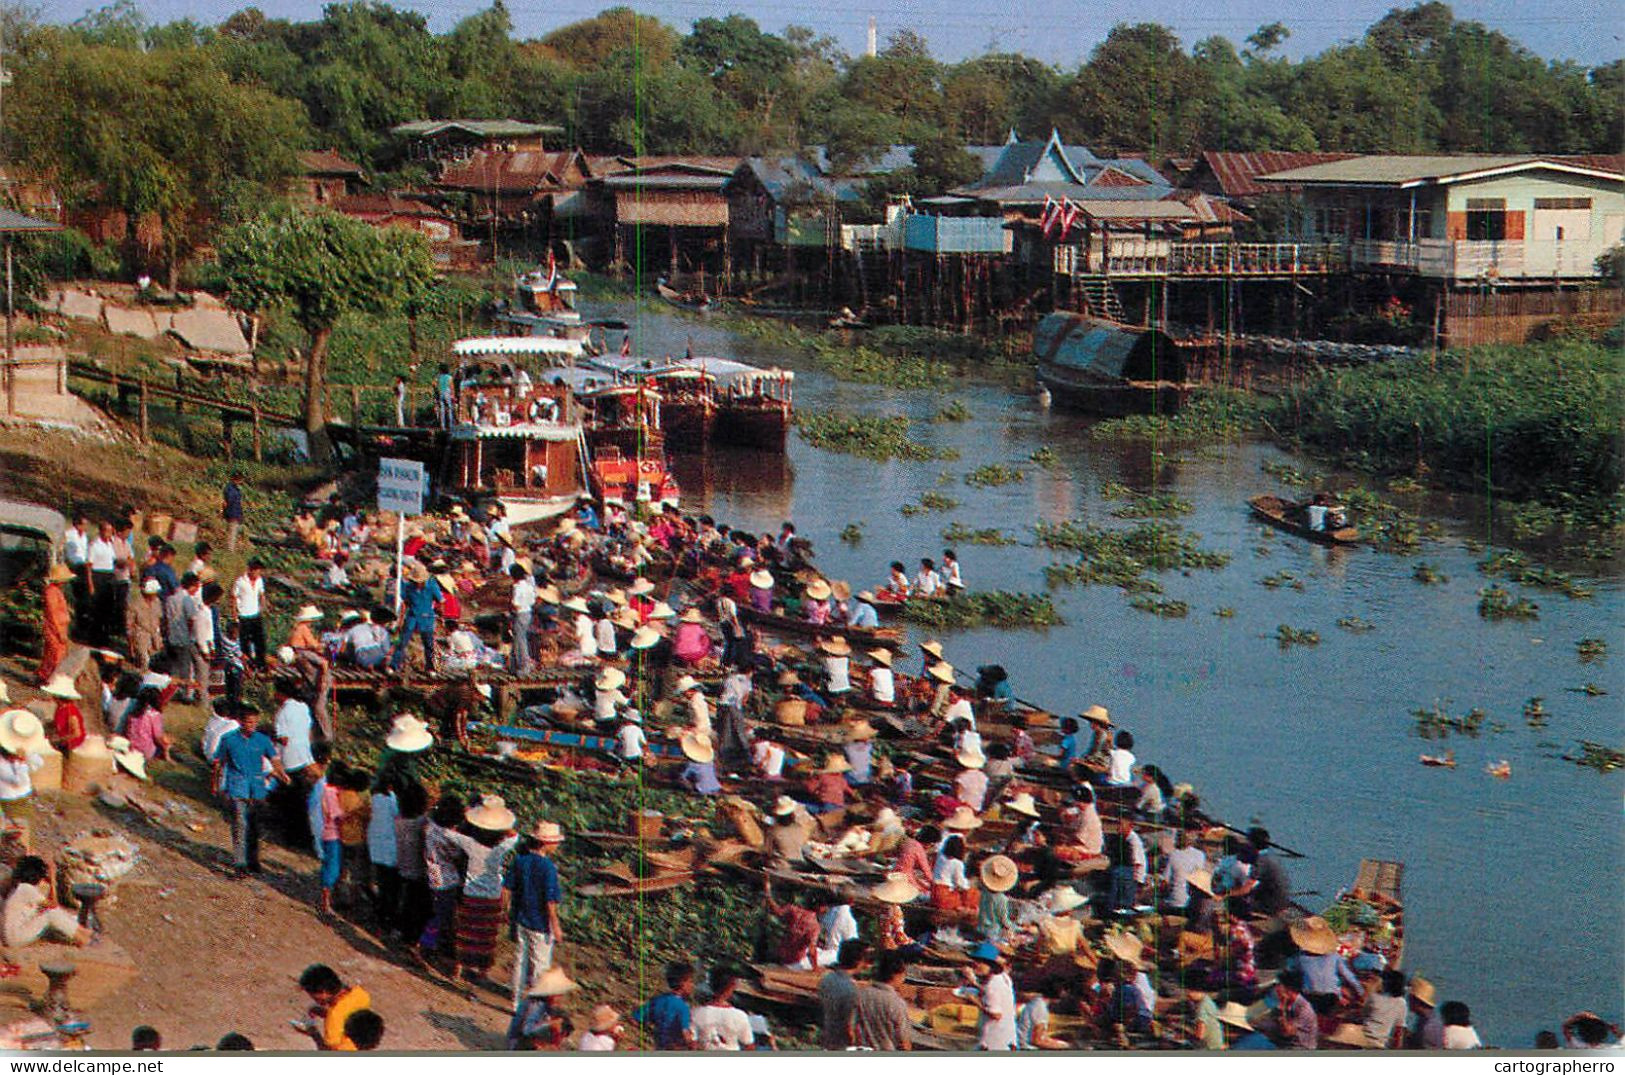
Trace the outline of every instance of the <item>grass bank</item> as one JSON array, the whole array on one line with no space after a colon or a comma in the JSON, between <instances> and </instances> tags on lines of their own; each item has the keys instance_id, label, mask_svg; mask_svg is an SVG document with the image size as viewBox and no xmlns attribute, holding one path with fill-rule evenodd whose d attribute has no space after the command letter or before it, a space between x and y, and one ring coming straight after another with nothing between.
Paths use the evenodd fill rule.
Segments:
<instances>
[{"instance_id":1,"label":"grass bank","mask_svg":"<svg viewBox=\"0 0 1625 1075\"><path fill-rule=\"evenodd\" d=\"M1623 516L1620 493L1625 480L1625 438L1620 431L1625 375L1617 350L1588 341L1560 341L1530 345L1486 347L1322 373L1290 392L1272 410L1271 421L1279 430L1343 466L1384 475L1424 472L1455 488L1546 503L1582 523L1617 523Z\"/></svg>"}]
</instances>

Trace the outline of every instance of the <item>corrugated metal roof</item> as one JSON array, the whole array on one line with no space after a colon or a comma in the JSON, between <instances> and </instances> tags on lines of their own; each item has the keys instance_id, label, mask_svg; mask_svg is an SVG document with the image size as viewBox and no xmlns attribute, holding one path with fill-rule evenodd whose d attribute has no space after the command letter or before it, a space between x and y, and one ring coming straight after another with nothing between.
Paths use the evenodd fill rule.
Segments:
<instances>
[{"instance_id":1,"label":"corrugated metal roof","mask_svg":"<svg viewBox=\"0 0 1625 1075\"><path fill-rule=\"evenodd\" d=\"M1207 151L1201 155L1201 160L1213 174L1222 193L1228 197L1243 197L1282 192L1279 185L1264 185L1257 182L1257 177L1261 175L1349 159L1358 155L1347 153L1277 151L1245 152Z\"/></svg>"},{"instance_id":2,"label":"corrugated metal roof","mask_svg":"<svg viewBox=\"0 0 1625 1075\"><path fill-rule=\"evenodd\" d=\"M465 161L446 167L437 181L436 186L481 192L527 193L544 189L571 189L577 185L570 182L579 152L574 150L548 152L531 150L478 150Z\"/></svg>"},{"instance_id":3,"label":"corrugated metal roof","mask_svg":"<svg viewBox=\"0 0 1625 1075\"><path fill-rule=\"evenodd\" d=\"M39 220L8 209L0 208L0 233L53 231L61 229L62 225L54 222Z\"/></svg>"},{"instance_id":4,"label":"corrugated metal roof","mask_svg":"<svg viewBox=\"0 0 1625 1075\"><path fill-rule=\"evenodd\" d=\"M732 177L715 175L632 172L606 177L603 181L606 186L619 190L671 190L720 191Z\"/></svg>"},{"instance_id":5,"label":"corrugated metal roof","mask_svg":"<svg viewBox=\"0 0 1625 1075\"><path fill-rule=\"evenodd\" d=\"M1170 362L1178 362L1173 340L1155 328L1134 329L1073 313L1056 312L1046 315L1034 329L1033 348L1038 362L1106 378L1143 378L1152 371L1138 367L1156 364L1150 356L1165 353Z\"/></svg>"},{"instance_id":6,"label":"corrugated metal roof","mask_svg":"<svg viewBox=\"0 0 1625 1075\"><path fill-rule=\"evenodd\" d=\"M519 137L551 133L562 133L563 127L507 119L493 120L456 119L452 120L424 120L402 123L391 128L391 133L403 137L430 137L452 131L460 131L485 138Z\"/></svg>"},{"instance_id":7,"label":"corrugated metal roof","mask_svg":"<svg viewBox=\"0 0 1625 1075\"><path fill-rule=\"evenodd\" d=\"M1445 182L1487 171L1520 170L1544 165L1577 168L1587 167L1559 157L1524 155L1374 155L1280 171L1259 177L1267 181L1304 184L1339 184L1400 187L1430 182Z\"/></svg>"},{"instance_id":8,"label":"corrugated metal roof","mask_svg":"<svg viewBox=\"0 0 1625 1075\"><path fill-rule=\"evenodd\" d=\"M310 175L363 176L363 170L360 166L344 158L333 149L315 151L304 151L299 154L300 164L305 174Z\"/></svg>"}]
</instances>

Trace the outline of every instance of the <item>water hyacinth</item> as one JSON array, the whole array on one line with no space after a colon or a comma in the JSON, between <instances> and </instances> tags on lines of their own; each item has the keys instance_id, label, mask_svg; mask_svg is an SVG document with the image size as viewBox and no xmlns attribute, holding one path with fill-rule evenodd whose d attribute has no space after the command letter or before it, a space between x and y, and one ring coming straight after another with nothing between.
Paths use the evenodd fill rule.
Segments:
<instances>
[{"instance_id":1,"label":"water hyacinth","mask_svg":"<svg viewBox=\"0 0 1625 1075\"><path fill-rule=\"evenodd\" d=\"M964 482L973 487L995 487L1024 481L1026 477L1025 473L1017 469L998 463L993 463L976 468L964 476Z\"/></svg>"},{"instance_id":2,"label":"water hyacinth","mask_svg":"<svg viewBox=\"0 0 1625 1075\"><path fill-rule=\"evenodd\" d=\"M932 420L936 422L963 422L969 420L972 416L971 412L966 404L961 400L956 399L939 410L934 416Z\"/></svg>"},{"instance_id":3,"label":"water hyacinth","mask_svg":"<svg viewBox=\"0 0 1625 1075\"><path fill-rule=\"evenodd\" d=\"M1358 617L1344 617L1336 621L1339 628L1355 633L1364 633L1375 629L1375 625Z\"/></svg>"},{"instance_id":4,"label":"water hyacinth","mask_svg":"<svg viewBox=\"0 0 1625 1075\"><path fill-rule=\"evenodd\" d=\"M1259 579L1259 584L1269 589L1278 589L1284 586L1288 586L1293 589L1301 592L1307 588L1303 580L1299 579L1291 572L1285 570L1281 570L1273 574Z\"/></svg>"},{"instance_id":5,"label":"water hyacinth","mask_svg":"<svg viewBox=\"0 0 1625 1075\"><path fill-rule=\"evenodd\" d=\"M1509 592L1497 586L1490 586L1479 591L1478 613L1483 618L1493 620L1513 619L1518 620L1531 620L1538 619L1538 605L1526 598L1516 598Z\"/></svg>"},{"instance_id":6,"label":"water hyacinth","mask_svg":"<svg viewBox=\"0 0 1625 1075\"><path fill-rule=\"evenodd\" d=\"M1317 631L1295 628L1281 623L1277 628L1275 636L1282 650L1288 649L1295 645L1314 646L1319 644L1320 637Z\"/></svg>"},{"instance_id":7,"label":"water hyacinth","mask_svg":"<svg viewBox=\"0 0 1625 1075\"><path fill-rule=\"evenodd\" d=\"M860 522L852 522L843 527L838 536L843 543L850 545L855 545L861 542L864 523Z\"/></svg>"},{"instance_id":8,"label":"water hyacinth","mask_svg":"<svg viewBox=\"0 0 1625 1075\"><path fill-rule=\"evenodd\" d=\"M1448 577L1440 572L1432 565L1426 562L1419 562L1413 567L1412 578L1423 585L1439 585L1449 582Z\"/></svg>"},{"instance_id":9,"label":"water hyacinth","mask_svg":"<svg viewBox=\"0 0 1625 1075\"><path fill-rule=\"evenodd\" d=\"M1567 572L1531 565L1523 553L1507 550L1493 552L1478 564L1479 570L1489 576L1506 578L1510 581L1533 587L1553 590L1573 599L1591 598L1593 591L1577 582Z\"/></svg>"},{"instance_id":10,"label":"water hyacinth","mask_svg":"<svg viewBox=\"0 0 1625 1075\"><path fill-rule=\"evenodd\" d=\"M904 604L902 614L907 621L936 629L962 629L984 626L1011 628L1058 626L1063 623L1049 595L1000 591L974 591L957 594L945 600L909 600Z\"/></svg>"},{"instance_id":11,"label":"water hyacinth","mask_svg":"<svg viewBox=\"0 0 1625 1075\"><path fill-rule=\"evenodd\" d=\"M1588 637L1579 640L1577 644L1577 652L1580 660L1587 663L1599 660L1606 656L1608 649L1606 641L1600 638Z\"/></svg>"},{"instance_id":12,"label":"water hyacinth","mask_svg":"<svg viewBox=\"0 0 1625 1075\"><path fill-rule=\"evenodd\" d=\"M1625 751L1582 739L1580 743L1580 753L1576 755L1565 754L1564 759L1582 767L1591 768L1599 772L1612 772L1625 767Z\"/></svg>"},{"instance_id":13,"label":"water hyacinth","mask_svg":"<svg viewBox=\"0 0 1625 1075\"><path fill-rule=\"evenodd\" d=\"M1113 584L1132 591L1155 592L1161 588L1146 576L1148 572L1222 568L1230 562L1230 554L1200 548L1197 543L1198 535L1188 533L1179 525L1154 519L1128 529L1114 529L1071 521L1056 524L1040 523L1035 526L1036 542L1043 547L1080 553L1075 563L1050 565L1045 572L1051 584Z\"/></svg>"},{"instance_id":14,"label":"water hyacinth","mask_svg":"<svg viewBox=\"0 0 1625 1075\"><path fill-rule=\"evenodd\" d=\"M1440 703L1436 703L1432 709L1417 708L1411 711L1415 722L1414 732L1422 739L1443 739L1454 733L1477 739L1487 718L1486 711L1477 708L1471 709L1463 717L1451 717Z\"/></svg>"},{"instance_id":15,"label":"water hyacinth","mask_svg":"<svg viewBox=\"0 0 1625 1075\"><path fill-rule=\"evenodd\" d=\"M911 516L931 512L944 512L951 511L958 507L959 501L952 497L933 491L928 491L922 494L918 503L903 504L899 509L900 513L906 516Z\"/></svg>"},{"instance_id":16,"label":"water hyacinth","mask_svg":"<svg viewBox=\"0 0 1625 1075\"><path fill-rule=\"evenodd\" d=\"M948 543L987 546L1004 546L1016 544L1017 539L997 528L984 528L976 529L968 527L956 521L952 523L941 532L941 539Z\"/></svg>"},{"instance_id":17,"label":"water hyacinth","mask_svg":"<svg viewBox=\"0 0 1625 1075\"><path fill-rule=\"evenodd\" d=\"M1132 608L1151 613L1164 618L1185 618L1189 610L1187 602L1170 599L1158 599L1150 596L1143 595L1132 598L1129 603Z\"/></svg>"},{"instance_id":18,"label":"water hyacinth","mask_svg":"<svg viewBox=\"0 0 1625 1075\"><path fill-rule=\"evenodd\" d=\"M882 462L898 459L917 461L952 458L954 453L929 447L911 439L909 418L899 415L862 415L836 411L817 413L803 410L796 413L795 424L804 440L816 448Z\"/></svg>"}]
</instances>

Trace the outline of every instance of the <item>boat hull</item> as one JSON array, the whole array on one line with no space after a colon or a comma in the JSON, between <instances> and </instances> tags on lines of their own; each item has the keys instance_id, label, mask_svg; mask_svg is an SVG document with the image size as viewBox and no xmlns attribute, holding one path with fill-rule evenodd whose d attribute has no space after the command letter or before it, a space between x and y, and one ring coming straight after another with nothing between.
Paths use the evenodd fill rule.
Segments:
<instances>
[{"instance_id":1,"label":"boat hull","mask_svg":"<svg viewBox=\"0 0 1625 1075\"><path fill-rule=\"evenodd\" d=\"M667 449L689 453L703 451L715 436L718 414L714 404L701 401L666 401L661 404L660 419Z\"/></svg>"},{"instance_id":2,"label":"boat hull","mask_svg":"<svg viewBox=\"0 0 1625 1075\"><path fill-rule=\"evenodd\" d=\"M1279 497L1261 495L1249 499L1249 507L1254 515L1270 525L1315 543L1330 546L1349 546L1359 544L1359 531L1351 526L1332 531L1315 531L1292 519L1288 513L1295 506Z\"/></svg>"},{"instance_id":3,"label":"boat hull","mask_svg":"<svg viewBox=\"0 0 1625 1075\"><path fill-rule=\"evenodd\" d=\"M517 527L554 518L565 513L574 505L580 494L572 494L548 497L537 497L502 495L499 498L505 509L510 525Z\"/></svg>"},{"instance_id":4,"label":"boat hull","mask_svg":"<svg viewBox=\"0 0 1625 1075\"><path fill-rule=\"evenodd\" d=\"M1036 374L1040 383L1049 390L1056 405L1069 410L1105 416L1120 416L1138 414L1176 414L1189 399L1194 386L1183 383L1165 381L1147 382L1087 378L1046 365L1040 365Z\"/></svg>"},{"instance_id":5,"label":"boat hull","mask_svg":"<svg viewBox=\"0 0 1625 1075\"><path fill-rule=\"evenodd\" d=\"M718 443L780 453L786 450L792 412L788 404L765 407L730 406L725 404L718 410L712 438Z\"/></svg>"}]
</instances>

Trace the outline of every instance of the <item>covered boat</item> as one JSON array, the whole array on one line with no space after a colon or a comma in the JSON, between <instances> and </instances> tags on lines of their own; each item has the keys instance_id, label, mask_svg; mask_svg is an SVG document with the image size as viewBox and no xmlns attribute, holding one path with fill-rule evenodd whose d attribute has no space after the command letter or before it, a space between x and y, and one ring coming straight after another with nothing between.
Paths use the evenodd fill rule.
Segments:
<instances>
[{"instance_id":1,"label":"covered boat","mask_svg":"<svg viewBox=\"0 0 1625 1075\"><path fill-rule=\"evenodd\" d=\"M794 372L776 367L762 368L733 360L708 356L692 356L674 361L703 372L714 383L717 405L714 439L720 443L781 453L785 450L793 415L792 393Z\"/></svg>"},{"instance_id":2,"label":"covered boat","mask_svg":"<svg viewBox=\"0 0 1625 1075\"><path fill-rule=\"evenodd\" d=\"M659 360L623 355L603 355L589 360L586 367L602 371L621 384L644 383L658 390L661 400L661 422L668 446L677 451L700 451L708 445L715 427L718 410L716 379L703 370L683 362L665 358Z\"/></svg>"},{"instance_id":3,"label":"covered boat","mask_svg":"<svg viewBox=\"0 0 1625 1075\"><path fill-rule=\"evenodd\" d=\"M1184 355L1172 337L1157 328L1138 328L1075 313L1057 312L1045 316L1034 330L1034 354L1038 361L1037 376L1060 406L1095 414L1173 413L1181 408L1193 387L1187 380Z\"/></svg>"},{"instance_id":4,"label":"covered boat","mask_svg":"<svg viewBox=\"0 0 1625 1075\"><path fill-rule=\"evenodd\" d=\"M568 388L553 384L539 384L526 391L509 384L488 383L463 387L458 393L455 418L449 434L452 483L467 494L495 495L501 500L514 526L555 516L569 509L585 491L583 430Z\"/></svg>"}]
</instances>

